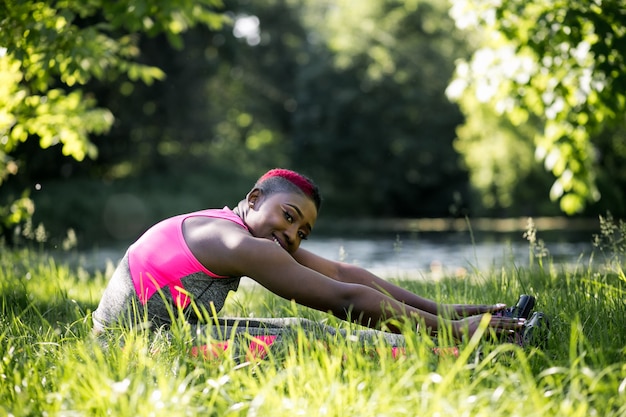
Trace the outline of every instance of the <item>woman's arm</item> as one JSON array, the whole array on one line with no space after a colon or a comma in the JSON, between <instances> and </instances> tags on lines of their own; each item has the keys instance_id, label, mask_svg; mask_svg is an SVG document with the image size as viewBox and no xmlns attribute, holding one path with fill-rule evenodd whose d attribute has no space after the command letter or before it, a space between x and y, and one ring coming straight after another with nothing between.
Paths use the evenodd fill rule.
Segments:
<instances>
[{"instance_id":1,"label":"woman's arm","mask_svg":"<svg viewBox=\"0 0 626 417\"><path fill-rule=\"evenodd\" d=\"M242 229L216 223L185 234L185 238L194 255L208 268L217 274L229 276L247 276L277 295L302 305L322 311L329 312L342 319L350 319L365 326L375 328L392 318L407 322L414 326L423 322L429 332L436 332L441 324L451 327L454 336L459 338L464 334L472 335L478 327L481 316L476 316L461 320L445 318L402 302L370 286L337 280L299 263L286 251L269 239L254 238ZM518 320L504 317L492 317L489 325L499 332L520 328L521 324ZM400 332L400 328L390 326L391 331ZM334 266L326 262L323 269Z\"/></svg>"},{"instance_id":2,"label":"woman's arm","mask_svg":"<svg viewBox=\"0 0 626 417\"><path fill-rule=\"evenodd\" d=\"M427 312L438 315L456 318L498 311L505 308L506 304L484 305L458 304L442 304L415 294L379 277L363 268L350 264L329 260L300 248L293 257L301 264L317 271L324 275L339 281L364 285L379 291L400 302Z\"/></svg>"},{"instance_id":3,"label":"woman's arm","mask_svg":"<svg viewBox=\"0 0 626 417\"><path fill-rule=\"evenodd\" d=\"M254 264L265 263L266 267L260 273L254 267L249 276L274 293L287 299L292 299L300 304L323 311L330 312L342 319L350 318L364 326L376 327L390 318L408 321L415 326L423 321L429 333L435 333L441 325L450 326L454 337L460 338L465 334L472 335L478 327L481 317L475 316L460 320L441 317L434 313L398 300L373 287L358 283L335 280L297 262L293 258L270 242L260 242L264 248L255 245L256 250L244 252L254 254L247 260ZM490 325L498 332L507 331L520 327L522 323L517 319L498 317L491 317ZM390 331L399 332L400 328L390 326ZM426 305L431 305L432 301L426 300Z\"/></svg>"}]
</instances>

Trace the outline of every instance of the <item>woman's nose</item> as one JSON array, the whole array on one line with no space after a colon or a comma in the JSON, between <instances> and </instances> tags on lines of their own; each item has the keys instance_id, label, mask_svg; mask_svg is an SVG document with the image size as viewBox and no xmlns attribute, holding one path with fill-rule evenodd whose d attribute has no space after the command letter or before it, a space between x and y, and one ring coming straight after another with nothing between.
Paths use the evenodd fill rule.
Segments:
<instances>
[{"instance_id":1,"label":"woman's nose","mask_svg":"<svg viewBox=\"0 0 626 417\"><path fill-rule=\"evenodd\" d=\"M293 245L297 243L297 239L298 229L297 225L293 224L288 228L286 229L285 234L290 245Z\"/></svg>"}]
</instances>

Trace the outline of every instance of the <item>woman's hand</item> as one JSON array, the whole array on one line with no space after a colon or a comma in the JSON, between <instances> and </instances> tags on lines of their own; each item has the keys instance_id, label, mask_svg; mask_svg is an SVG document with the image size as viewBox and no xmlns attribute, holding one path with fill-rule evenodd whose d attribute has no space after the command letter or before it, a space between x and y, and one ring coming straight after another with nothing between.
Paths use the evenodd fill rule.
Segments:
<instances>
[{"instance_id":1,"label":"woman's hand","mask_svg":"<svg viewBox=\"0 0 626 417\"><path fill-rule=\"evenodd\" d=\"M483 318L483 314L479 315L474 315L458 320L453 321L453 331L454 335L457 339L461 339L464 336L472 337L478 329ZM493 329L497 335L510 333L523 327L526 321L524 318L514 318L498 316L491 316L488 327Z\"/></svg>"}]
</instances>

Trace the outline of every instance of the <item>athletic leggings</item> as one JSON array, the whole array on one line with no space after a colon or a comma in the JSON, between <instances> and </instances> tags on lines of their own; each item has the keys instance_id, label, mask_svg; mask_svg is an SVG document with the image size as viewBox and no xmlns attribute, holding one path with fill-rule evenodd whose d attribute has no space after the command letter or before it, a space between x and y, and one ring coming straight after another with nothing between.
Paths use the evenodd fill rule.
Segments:
<instances>
[{"instance_id":1,"label":"athletic leggings","mask_svg":"<svg viewBox=\"0 0 626 417\"><path fill-rule=\"evenodd\" d=\"M254 359L265 358L270 351L276 352L289 340L297 340L298 334L302 333L307 340L312 341L318 340L327 341L334 339L347 339L355 348L374 347L385 347L394 358L402 352L405 343L403 335L389 333L370 329L356 330L349 333L344 329L340 329L318 322L302 318L293 317L285 318L245 318L227 317L216 319L215 324L194 326L193 331L198 336L191 352L195 357L201 355L205 358L219 357L222 352L229 349L236 359Z\"/></svg>"}]
</instances>

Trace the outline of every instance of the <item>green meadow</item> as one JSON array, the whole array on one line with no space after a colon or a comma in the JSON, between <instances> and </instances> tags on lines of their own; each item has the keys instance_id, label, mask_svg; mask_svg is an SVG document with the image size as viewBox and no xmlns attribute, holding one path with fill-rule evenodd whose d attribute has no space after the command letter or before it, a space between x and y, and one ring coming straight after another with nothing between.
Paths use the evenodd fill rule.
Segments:
<instances>
[{"instance_id":1,"label":"green meadow","mask_svg":"<svg viewBox=\"0 0 626 417\"><path fill-rule=\"evenodd\" d=\"M382 341L365 347L350 338L312 339L301 333L285 341L263 359L236 355L228 350L215 356L193 355L190 329L180 322L168 333L119 330L100 340L92 336L90 318L114 265L94 272L66 262L41 250L0 247L0 416L424 416L626 416L626 278L624 270L625 225L603 221L593 253L580 258L578 265L566 268L553 262L538 240L530 240L528 263L487 271L472 271L463 279L451 277L436 281L402 280L399 285L442 302L492 303L499 301L514 303L520 293L536 295L537 308L550 316L550 331L542 347L493 342L489 337L476 337L458 343L459 355L433 354L433 347L453 344L444 329L435 339L405 327L406 348L396 358ZM302 316L355 331L356 326L282 300L255 286L245 286L229 299L222 315L267 317Z\"/></svg>"}]
</instances>

